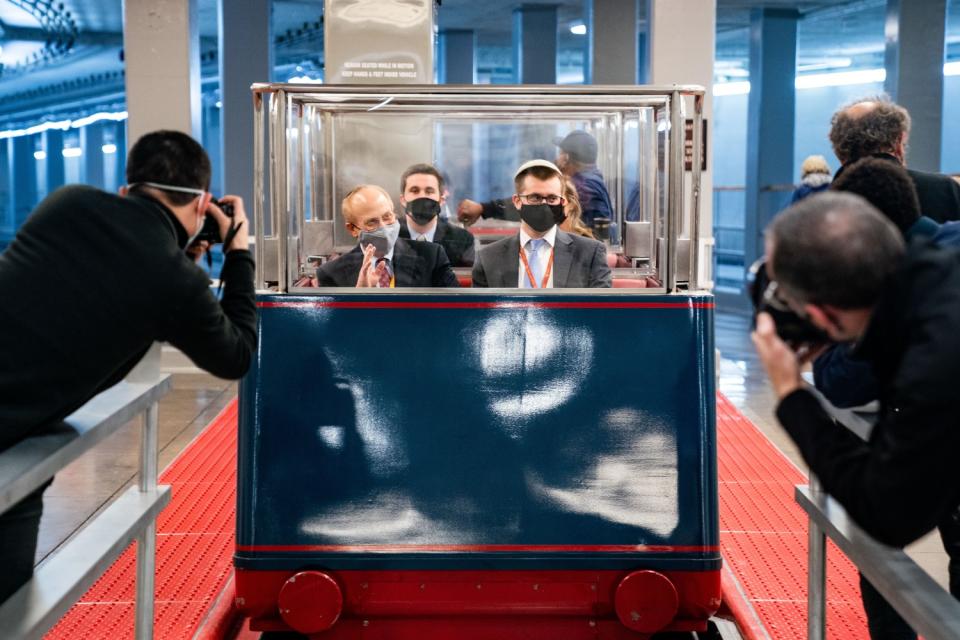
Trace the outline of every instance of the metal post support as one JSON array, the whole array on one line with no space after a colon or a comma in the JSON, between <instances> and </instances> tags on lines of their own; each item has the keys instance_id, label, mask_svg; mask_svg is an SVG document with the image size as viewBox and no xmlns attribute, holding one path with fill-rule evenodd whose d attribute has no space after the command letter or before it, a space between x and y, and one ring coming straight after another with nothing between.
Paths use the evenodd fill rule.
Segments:
<instances>
[{"instance_id":1,"label":"metal post support","mask_svg":"<svg viewBox=\"0 0 960 640\"><path fill-rule=\"evenodd\" d=\"M823 640L826 636L826 535L813 519L808 518L808 640ZM809 482L810 491L814 495L820 495L821 491L819 482L815 476L809 475Z\"/></svg>"},{"instance_id":2,"label":"metal post support","mask_svg":"<svg viewBox=\"0 0 960 640\"><path fill-rule=\"evenodd\" d=\"M265 235L266 228L264 214L265 207L264 192L265 169L264 164L264 112L263 107L264 93L258 90L253 93L254 127L253 162L254 171L253 176L253 192L252 209L255 234L254 256L255 260L255 287L260 288L265 287L264 253Z\"/></svg>"},{"instance_id":3,"label":"metal post support","mask_svg":"<svg viewBox=\"0 0 960 640\"><path fill-rule=\"evenodd\" d=\"M288 291L289 253L289 217L288 202L289 198L287 145L288 125L288 105L287 92L279 89L271 96L270 163L272 168L270 189L275 226L272 233L278 238L278 291L284 293Z\"/></svg>"},{"instance_id":4,"label":"metal post support","mask_svg":"<svg viewBox=\"0 0 960 640\"><path fill-rule=\"evenodd\" d=\"M666 292L670 293L676 290L677 268L677 237L680 226L680 216L683 209L684 149L684 124L682 110L682 94L678 91L673 91L670 99L669 172L668 181L669 201L665 234L665 245L666 249L662 267L665 273Z\"/></svg>"},{"instance_id":5,"label":"metal post support","mask_svg":"<svg viewBox=\"0 0 960 640\"><path fill-rule=\"evenodd\" d=\"M152 521L137 537L135 633L136 640L151 640L153 636L156 543L156 522ZM141 441L141 451L139 481L140 492L155 491L157 487L158 465L158 404L154 403L145 411Z\"/></svg>"},{"instance_id":6,"label":"metal post support","mask_svg":"<svg viewBox=\"0 0 960 640\"><path fill-rule=\"evenodd\" d=\"M700 261L701 216L700 212L702 179L701 173L702 167L700 160L704 143L702 132L704 95L696 95L693 100L694 106L691 177L691 191L692 225L689 231L690 239L690 248L688 282L688 291L700 290L700 275L699 271Z\"/></svg>"},{"instance_id":7,"label":"metal post support","mask_svg":"<svg viewBox=\"0 0 960 640\"><path fill-rule=\"evenodd\" d=\"M135 640L152 640L153 636L156 544L156 522L151 522L136 538L137 548L135 618Z\"/></svg>"}]
</instances>

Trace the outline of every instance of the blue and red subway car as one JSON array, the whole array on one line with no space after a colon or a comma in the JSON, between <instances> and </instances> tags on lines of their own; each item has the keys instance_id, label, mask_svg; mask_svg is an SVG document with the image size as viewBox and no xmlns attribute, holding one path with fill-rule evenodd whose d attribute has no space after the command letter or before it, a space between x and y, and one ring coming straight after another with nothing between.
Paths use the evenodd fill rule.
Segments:
<instances>
[{"instance_id":1,"label":"blue and red subway car","mask_svg":"<svg viewBox=\"0 0 960 640\"><path fill-rule=\"evenodd\" d=\"M702 631L720 603L712 295L629 292L532 294L452 290L443 292L263 294L258 297L260 344L256 362L241 385L235 601L255 630L293 630L313 638L644 638L661 631Z\"/></svg>"}]
</instances>

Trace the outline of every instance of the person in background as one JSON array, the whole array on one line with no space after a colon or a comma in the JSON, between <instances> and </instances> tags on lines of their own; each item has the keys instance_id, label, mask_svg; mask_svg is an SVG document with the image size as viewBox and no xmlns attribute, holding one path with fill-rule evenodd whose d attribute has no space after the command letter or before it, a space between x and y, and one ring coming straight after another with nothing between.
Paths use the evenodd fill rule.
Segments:
<instances>
[{"instance_id":1,"label":"person in background","mask_svg":"<svg viewBox=\"0 0 960 640\"><path fill-rule=\"evenodd\" d=\"M824 157L820 155L810 155L803 161L801 169L801 183L794 192L790 203L795 203L804 198L815 193L825 190L829 187L831 180L831 174L830 169Z\"/></svg>"},{"instance_id":2,"label":"person in background","mask_svg":"<svg viewBox=\"0 0 960 640\"><path fill-rule=\"evenodd\" d=\"M906 153L912 119L907 110L891 101L887 96L877 96L859 100L840 109L832 117L829 137L835 153L842 166L838 169L835 179L841 175L849 165L864 157L875 157L905 167L916 188L922 214L938 222L942 222L960 219L960 184L949 176L906 168Z\"/></svg>"},{"instance_id":3,"label":"person in background","mask_svg":"<svg viewBox=\"0 0 960 640\"><path fill-rule=\"evenodd\" d=\"M591 230L582 223L582 211L577 191L571 179L564 175L563 182L565 203L564 210L566 217L560 225L560 229L566 232L592 239L595 239Z\"/></svg>"},{"instance_id":4,"label":"person in background","mask_svg":"<svg viewBox=\"0 0 960 640\"><path fill-rule=\"evenodd\" d=\"M559 148L556 165L561 171L563 175L571 179L578 193L581 210L581 220L586 227L593 228L595 218L603 218L609 222L613 221L613 207L602 175L597 167L598 147L596 140L591 134L581 130L576 130L562 138L557 138L554 142ZM458 204L458 218L467 225L473 224L480 218L491 218L506 219L510 210L510 200L496 200L480 204L467 198Z\"/></svg>"},{"instance_id":5,"label":"person in background","mask_svg":"<svg viewBox=\"0 0 960 640\"><path fill-rule=\"evenodd\" d=\"M446 200L445 183L441 174L436 168L428 164L415 164L408 168L401 177L401 189L400 202L405 211L405 224L401 223L400 238L438 243L443 247L452 266L457 267L469 267L473 265L475 257L475 240L473 235L464 229L452 225L439 217Z\"/></svg>"}]
</instances>

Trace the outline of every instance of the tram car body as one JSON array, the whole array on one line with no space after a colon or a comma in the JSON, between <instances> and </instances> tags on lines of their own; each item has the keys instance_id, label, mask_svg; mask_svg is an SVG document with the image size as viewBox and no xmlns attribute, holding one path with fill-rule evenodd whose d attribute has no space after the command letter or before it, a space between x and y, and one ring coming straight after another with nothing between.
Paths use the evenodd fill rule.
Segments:
<instances>
[{"instance_id":1,"label":"tram car body","mask_svg":"<svg viewBox=\"0 0 960 640\"><path fill-rule=\"evenodd\" d=\"M643 638L660 631L701 631L721 603L716 477L713 297L697 286L697 249L679 250L685 208L680 124L685 98L698 115L702 92L613 89L531 94L529 89L365 89L266 85L255 89L261 145L257 191L270 193L270 213L258 220L259 346L255 363L241 384L235 601L255 630L296 631L313 638ZM334 204L350 187L337 187L337 117L389 130L390 116L427 123L435 135L429 157L437 157L438 120L493 113L503 125L503 107L532 101L564 113L564 125L603 128L590 119L646 109L650 158L637 163L640 181L649 185L646 231L623 216L629 184L619 182L613 247L629 255L631 267L613 270L622 288L606 290L320 289L302 286L320 246L337 248ZM695 199L689 199L688 246L697 247ZM622 130L605 141L624 159ZM650 251L637 250L636 230L647 233ZM384 114L369 115L369 107L389 98ZM685 187L697 186L696 171Z\"/></svg>"}]
</instances>

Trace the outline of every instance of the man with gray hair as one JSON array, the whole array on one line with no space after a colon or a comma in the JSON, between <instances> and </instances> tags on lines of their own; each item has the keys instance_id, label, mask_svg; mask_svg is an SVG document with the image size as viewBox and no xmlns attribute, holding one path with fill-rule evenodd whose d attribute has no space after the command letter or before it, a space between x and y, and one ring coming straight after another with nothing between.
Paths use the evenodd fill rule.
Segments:
<instances>
[{"instance_id":1,"label":"man with gray hair","mask_svg":"<svg viewBox=\"0 0 960 640\"><path fill-rule=\"evenodd\" d=\"M753 339L779 401L776 415L827 492L838 500L860 526L881 542L902 547L925 534L956 510L960 500L960 476L955 469L960 448L960 415L955 409L956 381L960 375L960 258L959 252L919 241L906 249L898 229L863 198L846 193L825 193L803 200L776 218L766 233L767 265L779 299L838 342L854 342L857 356L870 362L878 382L881 410L868 442L836 425L803 381L799 372L807 353L794 351L778 336L771 316L759 313Z\"/></svg>"},{"instance_id":2,"label":"man with gray hair","mask_svg":"<svg viewBox=\"0 0 960 640\"><path fill-rule=\"evenodd\" d=\"M877 157L906 166L906 152L912 120L907 110L882 95L859 100L843 107L832 116L829 137L835 154L842 165L837 173L836 178L853 162L866 157ZM906 169L916 187L920 202L922 214L939 222L960 219L960 184L948 176L939 174Z\"/></svg>"}]
</instances>

